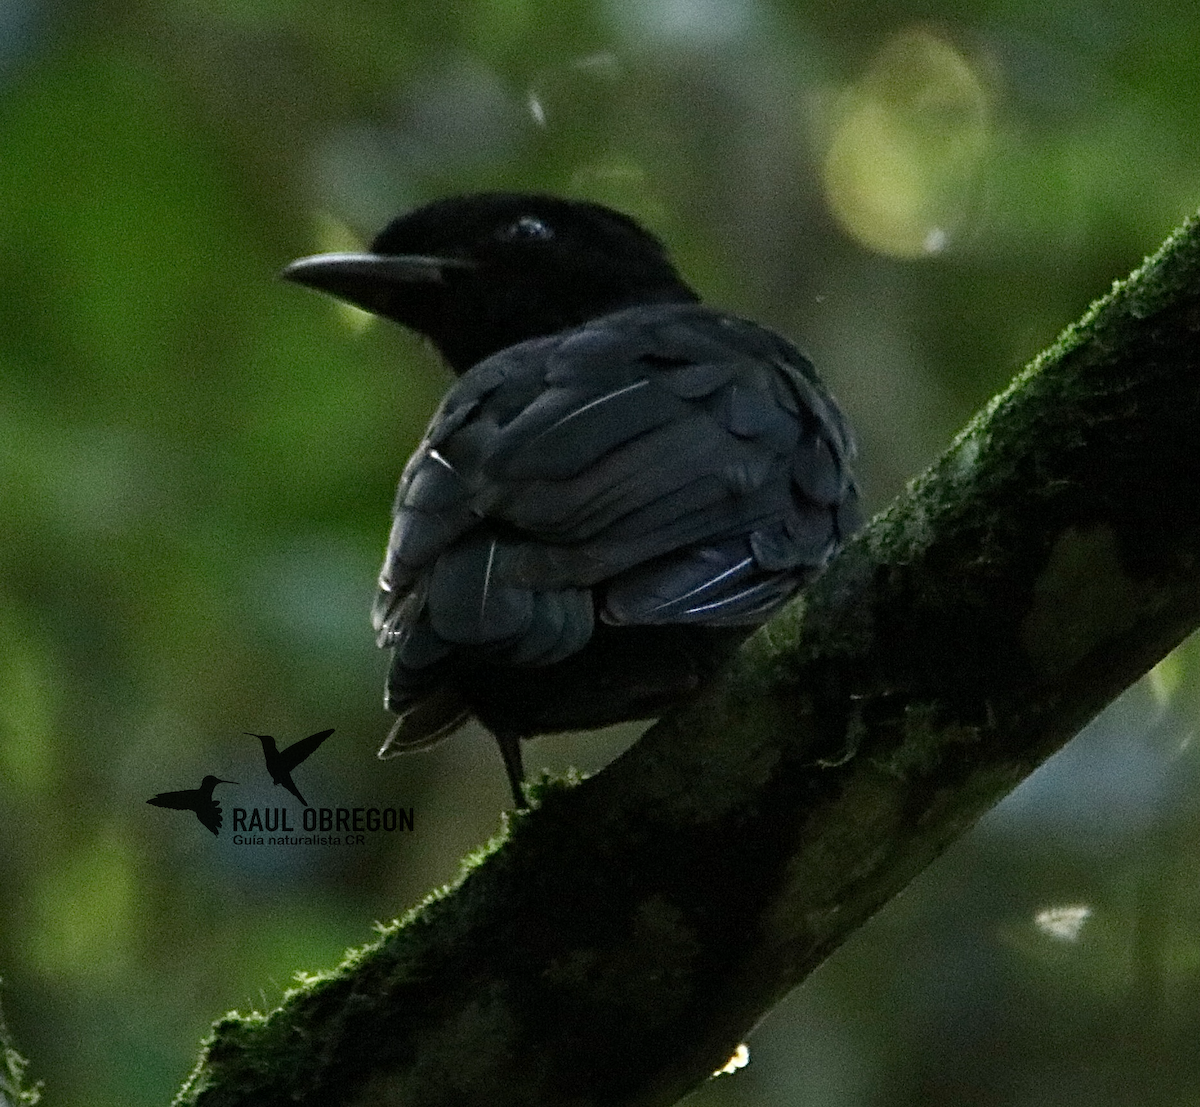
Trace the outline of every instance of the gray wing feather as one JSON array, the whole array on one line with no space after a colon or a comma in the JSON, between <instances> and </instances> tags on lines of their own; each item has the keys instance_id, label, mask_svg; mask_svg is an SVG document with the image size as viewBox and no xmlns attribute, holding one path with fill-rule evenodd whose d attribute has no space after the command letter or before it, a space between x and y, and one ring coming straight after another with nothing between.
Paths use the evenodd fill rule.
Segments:
<instances>
[{"instance_id":1,"label":"gray wing feather","mask_svg":"<svg viewBox=\"0 0 1200 1107\"><path fill-rule=\"evenodd\" d=\"M468 370L447 396L402 478L373 617L381 645L396 647L398 667L417 673L464 646L515 664L550 664L583 648L597 617L621 624L694 623L723 626L759 623L817 571L858 522L857 493L848 469L854 448L841 416L802 356L772 332L694 304L631 308L572 331L512 347Z\"/></svg>"}]
</instances>

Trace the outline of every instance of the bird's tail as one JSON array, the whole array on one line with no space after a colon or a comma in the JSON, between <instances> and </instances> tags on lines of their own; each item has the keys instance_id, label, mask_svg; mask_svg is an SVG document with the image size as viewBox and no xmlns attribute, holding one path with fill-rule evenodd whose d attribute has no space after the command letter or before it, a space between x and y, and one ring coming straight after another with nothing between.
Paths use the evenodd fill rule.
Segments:
<instances>
[{"instance_id":1,"label":"bird's tail","mask_svg":"<svg viewBox=\"0 0 1200 1107\"><path fill-rule=\"evenodd\" d=\"M404 709L379 751L378 756L384 759L430 747L465 723L471 712L457 691L445 687L432 692Z\"/></svg>"}]
</instances>

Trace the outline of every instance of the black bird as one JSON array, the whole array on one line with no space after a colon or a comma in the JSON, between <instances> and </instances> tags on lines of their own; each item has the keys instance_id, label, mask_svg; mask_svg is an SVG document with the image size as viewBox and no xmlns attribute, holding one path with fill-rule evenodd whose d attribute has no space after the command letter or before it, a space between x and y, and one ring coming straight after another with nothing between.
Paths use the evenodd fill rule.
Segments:
<instances>
[{"instance_id":1,"label":"black bird","mask_svg":"<svg viewBox=\"0 0 1200 1107\"><path fill-rule=\"evenodd\" d=\"M296 742L282 750L278 750L273 736L242 732L259 739L262 745L266 767L275 785L282 785L307 807L307 802L301 794L291 778L291 772L315 752L322 742L333 733L334 729L329 729L314 734Z\"/></svg>"},{"instance_id":2,"label":"black bird","mask_svg":"<svg viewBox=\"0 0 1200 1107\"><path fill-rule=\"evenodd\" d=\"M199 788L167 792L158 794L146 801L150 805L179 810L189 810L194 812L201 823L215 835L218 835L223 819L219 803L213 796L215 786L220 783L238 783L206 774Z\"/></svg>"},{"instance_id":3,"label":"black bird","mask_svg":"<svg viewBox=\"0 0 1200 1107\"><path fill-rule=\"evenodd\" d=\"M848 467L855 451L846 421L809 362L782 336L702 303L675 270L662 243L627 216L598 205L539 195L496 193L444 199L397 218L376 237L369 253L320 255L294 261L282 274L426 335L458 376L401 477L373 618L380 646L394 650L384 702L399 715L380 756L430 746L474 715L496 735L517 805L523 807L520 739L656 716L713 675L743 639L816 574L860 522L857 490Z\"/></svg>"}]
</instances>

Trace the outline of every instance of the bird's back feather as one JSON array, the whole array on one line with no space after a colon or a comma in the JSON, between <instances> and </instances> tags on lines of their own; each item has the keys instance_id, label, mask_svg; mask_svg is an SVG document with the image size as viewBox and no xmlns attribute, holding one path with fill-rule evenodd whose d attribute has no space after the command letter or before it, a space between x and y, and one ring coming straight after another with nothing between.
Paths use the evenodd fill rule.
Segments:
<instances>
[{"instance_id":1,"label":"bird's back feather","mask_svg":"<svg viewBox=\"0 0 1200 1107\"><path fill-rule=\"evenodd\" d=\"M446 672L472 666L545 667L586 653L599 625L753 629L819 570L858 522L857 492L848 468L854 450L847 426L807 361L785 340L764 328L696 304L653 304L611 313L577 328L503 349L465 373L444 400L402 478L373 618L380 645L395 648L388 705L403 713L430 696ZM398 737L406 744L422 745L434 721L442 733L454 711L442 710ZM549 718L530 723L532 731L570 728Z\"/></svg>"}]
</instances>

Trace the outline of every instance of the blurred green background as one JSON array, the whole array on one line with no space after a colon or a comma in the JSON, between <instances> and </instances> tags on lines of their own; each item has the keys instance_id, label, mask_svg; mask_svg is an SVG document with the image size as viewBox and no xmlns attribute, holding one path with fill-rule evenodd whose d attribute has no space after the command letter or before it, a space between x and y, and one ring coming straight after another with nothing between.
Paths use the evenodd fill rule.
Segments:
<instances>
[{"instance_id":1,"label":"blurred green background","mask_svg":"<svg viewBox=\"0 0 1200 1107\"><path fill-rule=\"evenodd\" d=\"M419 342L274 279L291 257L357 242L402 208L454 191L519 186L621 205L660 233L707 298L785 330L810 353L857 425L868 505L880 508L1018 368L1200 204L1200 9L1098 0L802 4L771 0L343 0L0 0L0 973L9 1025L54 1104L135 1107L169 1102L215 1015L274 1004L297 970L320 970L457 871L458 857L493 832L508 796L492 741L474 729L421 756L379 763L384 659L366 623L395 481L447 379ZM1200 1077L1200 758L1196 743L1199 651L1189 643L1109 710L795 993L750 1039L751 1065L697 1093L703 1106L1196 1104ZM338 732L296 776L313 806L412 806L416 829L347 849L257 849L232 844L230 807L279 805L248 729L291 741L332 725ZM635 737L630 729L527 746L529 769L598 768ZM241 782L220 789L227 829L215 840L191 816L145 805L154 792L195 786L209 772Z\"/></svg>"}]
</instances>

